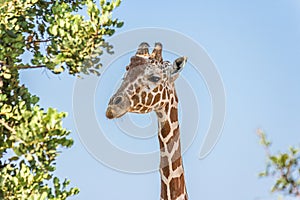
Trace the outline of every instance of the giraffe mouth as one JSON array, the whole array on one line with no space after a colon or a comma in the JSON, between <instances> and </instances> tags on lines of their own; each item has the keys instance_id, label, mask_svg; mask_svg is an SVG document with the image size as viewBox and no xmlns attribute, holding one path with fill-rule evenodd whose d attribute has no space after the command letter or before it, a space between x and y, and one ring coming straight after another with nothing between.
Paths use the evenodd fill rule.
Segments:
<instances>
[{"instance_id":1,"label":"giraffe mouth","mask_svg":"<svg viewBox=\"0 0 300 200\"><path fill-rule=\"evenodd\" d=\"M109 106L106 111L106 117L109 119L119 118L126 114L127 112L127 110L123 110L114 106Z\"/></svg>"}]
</instances>

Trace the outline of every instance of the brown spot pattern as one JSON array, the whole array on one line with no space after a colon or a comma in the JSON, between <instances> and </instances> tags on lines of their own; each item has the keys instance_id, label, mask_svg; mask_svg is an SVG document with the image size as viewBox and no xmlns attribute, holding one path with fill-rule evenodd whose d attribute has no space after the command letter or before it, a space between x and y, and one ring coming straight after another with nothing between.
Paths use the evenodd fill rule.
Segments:
<instances>
[{"instance_id":1,"label":"brown spot pattern","mask_svg":"<svg viewBox=\"0 0 300 200\"><path fill-rule=\"evenodd\" d=\"M166 99L166 89L164 89L162 94L162 98L165 99Z\"/></svg>"},{"instance_id":2,"label":"brown spot pattern","mask_svg":"<svg viewBox=\"0 0 300 200\"><path fill-rule=\"evenodd\" d=\"M135 108L138 110L142 108L142 105L140 104L138 104Z\"/></svg>"},{"instance_id":3,"label":"brown spot pattern","mask_svg":"<svg viewBox=\"0 0 300 200\"><path fill-rule=\"evenodd\" d=\"M176 93L174 94L175 98L175 101L178 102L178 98Z\"/></svg>"},{"instance_id":4,"label":"brown spot pattern","mask_svg":"<svg viewBox=\"0 0 300 200\"><path fill-rule=\"evenodd\" d=\"M172 169L175 170L180 166L182 165L182 159L180 158L178 159L172 163Z\"/></svg>"},{"instance_id":5,"label":"brown spot pattern","mask_svg":"<svg viewBox=\"0 0 300 200\"><path fill-rule=\"evenodd\" d=\"M169 177L170 173L169 167L167 163L164 165L163 164L161 169L162 171L162 175L167 178Z\"/></svg>"},{"instance_id":6,"label":"brown spot pattern","mask_svg":"<svg viewBox=\"0 0 300 200\"><path fill-rule=\"evenodd\" d=\"M172 167L173 171L177 169L177 167L179 167L182 163L181 155L181 151L180 146L175 152L172 158Z\"/></svg>"},{"instance_id":7,"label":"brown spot pattern","mask_svg":"<svg viewBox=\"0 0 300 200\"><path fill-rule=\"evenodd\" d=\"M160 137L158 137L159 139L160 151L162 152L166 151L163 149L165 149L164 144Z\"/></svg>"},{"instance_id":8,"label":"brown spot pattern","mask_svg":"<svg viewBox=\"0 0 300 200\"><path fill-rule=\"evenodd\" d=\"M154 88L153 92L155 93L158 92L158 87Z\"/></svg>"},{"instance_id":9,"label":"brown spot pattern","mask_svg":"<svg viewBox=\"0 0 300 200\"><path fill-rule=\"evenodd\" d=\"M163 116L164 115L160 112L156 112L159 118L162 118Z\"/></svg>"},{"instance_id":10,"label":"brown spot pattern","mask_svg":"<svg viewBox=\"0 0 300 200\"><path fill-rule=\"evenodd\" d=\"M139 103L139 99L138 95L133 95L132 98L133 101L133 105L137 105Z\"/></svg>"},{"instance_id":11,"label":"brown spot pattern","mask_svg":"<svg viewBox=\"0 0 300 200\"><path fill-rule=\"evenodd\" d=\"M141 94L141 98L142 104L145 104L146 102L146 92L142 92Z\"/></svg>"},{"instance_id":12,"label":"brown spot pattern","mask_svg":"<svg viewBox=\"0 0 300 200\"><path fill-rule=\"evenodd\" d=\"M177 178L173 178L170 183L171 197L172 200L174 199L174 200L182 194L184 193L185 186L184 185L184 175L182 174L181 176Z\"/></svg>"},{"instance_id":13,"label":"brown spot pattern","mask_svg":"<svg viewBox=\"0 0 300 200\"><path fill-rule=\"evenodd\" d=\"M139 93L140 91L140 87L137 87L136 89L136 93Z\"/></svg>"},{"instance_id":14,"label":"brown spot pattern","mask_svg":"<svg viewBox=\"0 0 300 200\"><path fill-rule=\"evenodd\" d=\"M162 91L163 88L162 85L159 85L159 91Z\"/></svg>"},{"instance_id":15,"label":"brown spot pattern","mask_svg":"<svg viewBox=\"0 0 300 200\"><path fill-rule=\"evenodd\" d=\"M168 122L165 122L161 124L161 134L163 138L167 137L170 132L170 126Z\"/></svg>"},{"instance_id":16,"label":"brown spot pattern","mask_svg":"<svg viewBox=\"0 0 300 200\"><path fill-rule=\"evenodd\" d=\"M148 108L144 106L140 111L140 112L145 113L148 109Z\"/></svg>"},{"instance_id":17,"label":"brown spot pattern","mask_svg":"<svg viewBox=\"0 0 300 200\"><path fill-rule=\"evenodd\" d=\"M158 95L157 93L152 104L154 105L155 104L159 102L160 100L160 98L161 96L159 92Z\"/></svg>"},{"instance_id":18,"label":"brown spot pattern","mask_svg":"<svg viewBox=\"0 0 300 200\"><path fill-rule=\"evenodd\" d=\"M179 137L179 125L175 128L177 129L174 129L173 133L174 135L178 135Z\"/></svg>"},{"instance_id":19,"label":"brown spot pattern","mask_svg":"<svg viewBox=\"0 0 300 200\"><path fill-rule=\"evenodd\" d=\"M167 200L168 196L167 198L167 187L165 183L161 180L161 197L163 200Z\"/></svg>"},{"instance_id":20,"label":"brown spot pattern","mask_svg":"<svg viewBox=\"0 0 300 200\"><path fill-rule=\"evenodd\" d=\"M172 150L175 143L176 142L178 142L179 136L179 134L177 134L173 133L173 135L170 139L167 144L168 152L170 153Z\"/></svg>"},{"instance_id":21,"label":"brown spot pattern","mask_svg":"<svg viewBox=\"0 0 300 200\"><path fill-rule=\"evenodd\" d=\"M146 105L151 105L152 99L153 99L153 95L150 93L149 92L147 99Z\"/></svg>"},{"instance_id":22,"label":"brown spot pattern","mask_svg":"<svg viewBox=\"0 0 300 200\"><path fill-rule=\"evenodd\" d=\"M165 110L166 113L168 113L169 109L169 103L166 103Z\"/></svg>"},{"instance_id":23,"label":"brown spot pattern","mask_svg":"<svg viewBox=\"0 0 300 200\"><path fill-rule=\"evenodd\" d=\"M178 121L178 113L177 108L173 107L172 106L170 113L170 117L171 123Z\"/></svg>"}]
</instances>

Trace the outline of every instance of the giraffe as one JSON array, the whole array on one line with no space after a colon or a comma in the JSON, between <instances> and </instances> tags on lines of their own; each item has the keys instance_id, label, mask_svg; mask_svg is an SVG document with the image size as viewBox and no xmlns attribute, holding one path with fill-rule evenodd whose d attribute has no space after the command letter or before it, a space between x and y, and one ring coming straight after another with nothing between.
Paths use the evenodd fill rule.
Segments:
<instances>
[{"instance_id":1,"label":"giraffe","mask_svg":"<svg viewBox=\"0 0 300 200\"><path fill-rule=\"evenodd\" d=\"M149 54L149 46L146 42L142 42L139 46L135 56L131 57L130 63L126 68L126 72L120 87L110 100L106 112L106 117L110 119L121 117L128 112L137 113L147 113L155 110L158 121L158 135L160 150L160 163L161 191L161 200L188 200L185 182L183 164L181 154L180 135L178 117L178 99L176 94L174 82L178 77L188 58L184 57L177 58L173 63L167 61L163 61L162 54L162 43L156 43L152 53Z\"/></svg>"}]
</instances>

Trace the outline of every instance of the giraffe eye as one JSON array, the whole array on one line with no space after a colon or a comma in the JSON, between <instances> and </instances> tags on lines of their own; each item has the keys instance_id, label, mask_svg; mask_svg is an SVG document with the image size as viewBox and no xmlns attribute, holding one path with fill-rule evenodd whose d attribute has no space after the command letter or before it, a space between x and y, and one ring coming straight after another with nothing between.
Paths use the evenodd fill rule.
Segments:
<instances>
[{"instance_id":1,"label":"giraffe eye","mask_svg":"<svg viewBox=\"0 0 300 200\"><path fill-rule=\"evenodd\" d=\"M160 77L156 76L150 76L152 77L148 78L149 81L154 82L158 82L160 79Z\"/></svg>"}]
</instances>

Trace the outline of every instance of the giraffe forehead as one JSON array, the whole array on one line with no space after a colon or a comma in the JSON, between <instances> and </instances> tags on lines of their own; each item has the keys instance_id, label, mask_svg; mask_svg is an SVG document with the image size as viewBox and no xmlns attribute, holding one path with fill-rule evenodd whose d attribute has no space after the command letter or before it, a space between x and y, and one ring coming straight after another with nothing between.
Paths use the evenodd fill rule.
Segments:
<instances>
[{"instance_id":1,"label":"giraffe forehead","mask_svg":"<svg viewBox=\"0 0 300 200\"><path fill-rule=\"evenodd\" d=\"M160 75L164 73L165 73L165 69L160 66L155 65L147 63L144 64L132 67L131 66L125 76L125 80L126 79L132 82L140 78L141 80L144 76L145 77L156 74L156 75Z\"/></svg>"},{"instance_id":2,"label":"giraffe forehead","mask_svg":"<svg viewBox=\"0 0 300 200\"><path fill-rule=\"evenodd\" d=\"M151 86L155 85L155 84L148 81L150 76L155 76L160 77L163 79L161 80L166 80L169 76L169 71L171 64L169 61L160 61L160 62L151 58L142 57L138 56L133 56L130 63L127 67L127 71L124 76L123 80L123 87L121 88L132 88L131 85L134 85L136 88L136 85L147 85L150 83Z\"/></svg>"},{"instance_id":3,"label":"giraffe forehead","mask_svg":"<svg viewBox=\"0 0 300 200\"><path fill-rule=\"evenodd\" d=\"M130 64L128 66L129 70L130 68L134 68L142 65L146 65L150 67L150 68L154 68L165 69L170 67L171 65L172 64L168 61L159 61L150 57L140 56L133 56L132 58L131 56Z\"/></svg>"},{"instance_id":4,"label":"giraffe forehead","mask_svg":"<svg viewBox=\"0 0 300 200\"><path fill-rule=\"evenodd\" d=\"M130 82L134 82L138 80L138 79L142 79L149 74L154 73L155 69L156 68L152 68L147 64L142 64L144 65L140 65L130 68L127 72L125 76L125 80L128 80Z\"/></svg>"},{"instance_id":5,"label":"giraffe forehead","mask_svg":"<svg viewBox=\"0 0 300 200\"><path fill-rule=\"evenodd\" d=\"M129 67L132 68L142 65L148 64L149 62L149 60L143 57L139 56L133 56L132 58L131 56Z\"/></svg>"}]
</instances>

